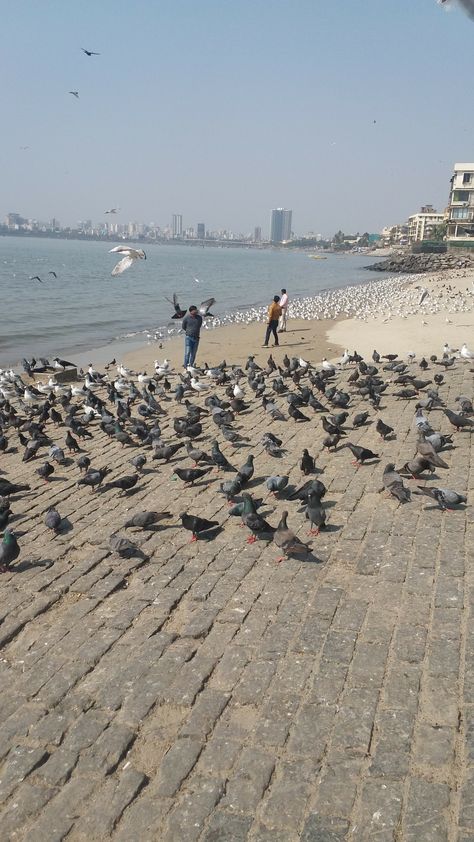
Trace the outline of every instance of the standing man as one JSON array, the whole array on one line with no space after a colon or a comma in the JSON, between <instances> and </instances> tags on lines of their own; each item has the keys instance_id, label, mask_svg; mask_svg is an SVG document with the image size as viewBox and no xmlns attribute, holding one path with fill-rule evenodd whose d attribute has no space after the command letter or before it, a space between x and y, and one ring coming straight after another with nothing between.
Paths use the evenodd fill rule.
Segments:
<instances>
[{"instance_id":1,"label":"standing man","mask_svg":"<svg viewBox=\"0 0 474 842\"><path fill-rule=\"evenodd\" d=\"M281 313L281 308L279 304L280 299L279 295L275 295L271 304L268 310L268 320L266 333L263 347L268 347L268 345L271 332L274 337L274 345L278 347L279 343L277 332L278 324Z\"/></svg>"},{"instance_id":2,"label":"standing man","mask_svg":"<svg viewBox=\"0 0 474 842\"><path fill-rule=\"evenodd\" d=\"M202 325L203 319L195 305L191 305L188 312L185 316L182 322L182 328L185 332L185 342L184 365L185 368L190 365L194 365L200 338L200 330Z\"/></svg>"},{"instance_id":3,"label":"standing man","mask_svg":"<svg viewBox=\"0 0 474 842\"><path fill-rule=\"evenodd\" d=\"M281 292L281 297L279 303L282 312L281 314L279 328L279 332L286 332L287 324L288 297L286 289L282 287Z\"/></svg>"}]
</instances>

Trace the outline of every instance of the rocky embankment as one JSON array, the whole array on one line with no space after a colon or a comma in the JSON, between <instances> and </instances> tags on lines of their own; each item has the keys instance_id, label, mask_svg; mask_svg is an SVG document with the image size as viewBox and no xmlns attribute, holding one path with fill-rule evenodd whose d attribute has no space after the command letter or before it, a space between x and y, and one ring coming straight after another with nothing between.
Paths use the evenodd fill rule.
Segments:
<instances>
[{"instance_id":1,"label":"rocky embankment","mask_svg":"<svg viewBox=\"0 0 474 842\"><path fill-rule=\"evenodd\" d=\"M474 268L474 256L462 254L446 253L444 254L408 254L390 257L386 260L375 263L364 268L371 270L383 272L411 274L426 273L432 273L452 269L469 269Z\"/></svg>"}]
</instances>

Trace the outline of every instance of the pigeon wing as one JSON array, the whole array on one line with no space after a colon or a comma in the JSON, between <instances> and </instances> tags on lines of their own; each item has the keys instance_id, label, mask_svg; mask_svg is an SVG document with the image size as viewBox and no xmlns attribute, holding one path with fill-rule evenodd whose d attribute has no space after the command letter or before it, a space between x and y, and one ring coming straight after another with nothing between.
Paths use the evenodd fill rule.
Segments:
<instances>
[{"instance_id":1,"label":"pigeon wing","mask_svg":"<svg viewBox=\"0 0 474 842\"><path fill-rule=\"evenodd\" d=\"M112 277L123 273L124 271L132 266L134 262L134 258L130 256L126 256L118 262L112 271Z\"/></svg>"},{"instance_id":2,"label":"pigeon wing","mask_svg":"<svg viewBox=\"0 0 474 842\"><path fill-rule=\"evenodd\" d=\"M472 19L474 19L474 0L459 0L460 5L461 5L466 12L471 18Z\"/></svg>"},{"instance_id":3,"label":"pigeon wing","mask_svg":"<svg viewBox=\"0 0 474 842\"><path fill-rule=\"evenodd\" d=\"M199 309L199 313L204 316L216 301L216 299L215 298L211 298L206 300L201 303Z\"/></svg>"}]
</instances>

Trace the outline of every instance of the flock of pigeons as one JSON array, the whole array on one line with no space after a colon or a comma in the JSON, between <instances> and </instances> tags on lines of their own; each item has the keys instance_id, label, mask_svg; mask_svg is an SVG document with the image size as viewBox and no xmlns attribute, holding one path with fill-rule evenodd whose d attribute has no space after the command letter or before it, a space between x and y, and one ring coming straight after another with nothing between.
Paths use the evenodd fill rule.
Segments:
<instances>
[{"instance_id":1,"label":"flock of pigeons","mask_svg":"<svg viewBox=\"0 0 474 842\"><path fill-rule=\"evenodd\" d=\"M285 557L311 554L311 547L288 526L288 510L284 510L277 525L270 524L261 510L265 499L252 497L253 486L299 504L313 536L327 526L326 485L313 475L321 470L307 448L302 451L299 463L302 477L301 487L290 486L288 475L278 473L255 478L255 453L250 452L243 465L234 464L241 447L250 447L278 460L288 452L287 425L308 423L324 430L321 446L332 452L348 447L358 468L379 459L379 454L350 440L349 433L374 423L382 442L397 436L394 429L382 419L385 398L417 402L414 418L417 434L416 453L397 470L392 462L385 465L382 478L382 489L404 505L413 497L404 479L430 477L436 469L448 468L441 452L453 446L453 434L440 433L432 420L440 409L456 432L474 428L474 411L470 396L458 395L456 410L447 408L438 391L451 369L461 361L472 361L474 354L464 345L457 357L446 345L441 358L401 361L396 354L381 355L375 350L369 363L358 354L345 352L337 365L325 360L316 368L302 358L284 356L281 366L270 355L264 369L250 355L244 367L222 364L173 372L169 361L156 362L153 375L132 372L124 366L111 361L104 374L89 366L80 385L59 384L54 375L74 365L60 358L22 361L28 381L13 371L0 371L0 453L12 453L23 447L22 462L35 465L33 476L47 484L56 470L70 469L79 489L87 486L94 494L114 491L122 495L133 494L148 462L172 463L174 477L187 486L209 483L229 501L229 516L237 516L249 531L248 541L273 541ZM9 525L16 496L30 491L29 483L19 483L3 474L0 478L0 569L7 572L21 553L17 536ZM86 443L106 435L124 451L124 474L106 483L109 466L92 464ZM419 484L413 493L430 496L443 511L466 503L466 496L453 489ZM192 539L211 538L223 525L185 510L180 515L181 526L192 533ZM122 528L149 529L173 515L168 511L139 511L127 519ZM115 530L109 538L110 549L122 556L146 555L123 534ZM263 407L265 423L254 416L252 441L240 431L239 418ZM45 511L45 524L55 535L62 530L63 520L56 506ZM32 385L31 379L38 374L50 374L48 382ZM228 444L233 448L230 459L223 451ZM78 455L75 465L66 453Z\"/></svg>"}]
</instances>

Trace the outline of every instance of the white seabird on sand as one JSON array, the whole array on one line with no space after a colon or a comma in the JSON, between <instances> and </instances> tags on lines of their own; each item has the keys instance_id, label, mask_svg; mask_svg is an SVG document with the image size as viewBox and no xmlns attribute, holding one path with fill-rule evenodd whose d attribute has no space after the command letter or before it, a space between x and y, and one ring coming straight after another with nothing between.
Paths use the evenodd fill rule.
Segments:
<instances>
[{"instance_id":1,"label":"white seabird on sand","mask_svg":"<svg viewBox=\"0 0 474 842\"><path fill-rule=\"evenodd\" d=\"M108 251L111 253L117 253L123 255L122 259L117 263L112 272L112 276L119 275L132 266L135 261L139 259L146 259L146 253L141 249L136 249L126 246L117 246Z\"/></svg>"}]
</instances>

